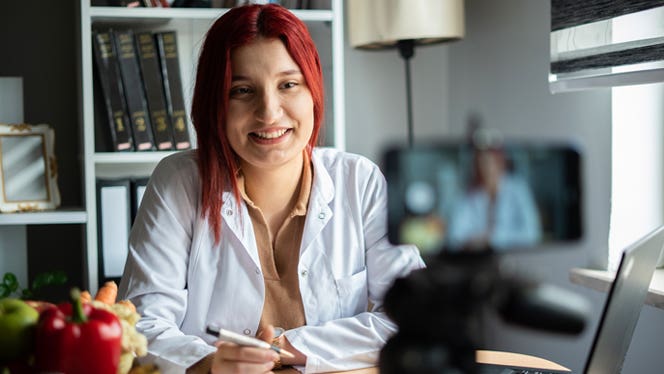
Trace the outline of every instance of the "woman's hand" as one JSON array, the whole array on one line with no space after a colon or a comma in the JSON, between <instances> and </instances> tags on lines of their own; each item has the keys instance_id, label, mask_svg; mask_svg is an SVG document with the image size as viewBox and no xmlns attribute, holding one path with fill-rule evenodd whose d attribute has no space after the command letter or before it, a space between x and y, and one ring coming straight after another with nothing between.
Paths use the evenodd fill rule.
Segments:
<instances>
[{"instance_id":1,"label":"woman's hand","mask_svg":"<svg viewBox=\"0 0 664 374\"><path fill-rule=\"evenodd\" d=\"M210 372L213 374L232 373L245 373L249 374L256 373L271 373L275 363L279 357L277 353L268 349L240 346L234 343L224 342L220 342L215 343L217 350L214 355Z\"/></svg>"},{"instance_id":2,"label":"woman's hand","mask_svg":"<svg viewBox=\"0 0 664 374\"><path fill-rule=\"evenodd\" d=\"M284 349L295 356L294 358L283 356L280 357L280 364L286 366L295 366L293 365L304 366L306 363L306 356L290 344L284 333L282 334L275 339L274 327L269 324L268 328L258 331L257 338L275 345Z\"/></svg>"}]
</instances>

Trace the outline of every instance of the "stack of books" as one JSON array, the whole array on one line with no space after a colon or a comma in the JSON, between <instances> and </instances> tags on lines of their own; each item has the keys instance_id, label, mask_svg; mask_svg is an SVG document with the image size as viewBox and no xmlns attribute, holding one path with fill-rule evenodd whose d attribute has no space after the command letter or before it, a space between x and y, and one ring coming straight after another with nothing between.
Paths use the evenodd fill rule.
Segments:
<instances>
[{"instance_id":1,"label":"stack of books","mask_svg":"<svg viewBox=\"0 0 664 374\"><path fill-rule=\"evenodd\" d=\"M102 92L105 117L99 120L107 122L105 126L113 151L150 151L181 150L191 148L180 71L176 35L175 31L145 32L135 33L131 30L114 30L110 29L105 31L93 30L93 43L96 66L96 83Z\"/></svg>"}]
</instances>

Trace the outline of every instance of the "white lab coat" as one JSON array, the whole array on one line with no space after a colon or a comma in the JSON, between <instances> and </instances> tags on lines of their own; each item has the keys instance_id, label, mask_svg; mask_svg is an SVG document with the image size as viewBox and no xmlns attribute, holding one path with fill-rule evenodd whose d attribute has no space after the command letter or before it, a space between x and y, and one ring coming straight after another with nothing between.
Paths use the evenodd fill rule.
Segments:
<instances>
[{"instance_id":1,"label":"white lab coat","mask_svg":"<svg viewBox=\"0 0 664 374\"><path fill-rule=\"evenodd\" d=\"M215 338L205 333L206 325L214 325L252 336L256 334L264 303L264 282L251 221L244 202L238 206L230 191L223 196L221 242L216 245L208 221L201 216L199 177L193 150L166 157L153 172L131 232L129 254L120 288L120 297L132 300L142 317L136 326L149 340L149 358L157 363L164 373L183 373L185 369L213 351ZM293 345L307 356L306 367L297 368L308 373L351 369L375 365L380 349L397 327L380 311L383 296L395 278L406 275L412 270L425 266L415 246L392 246L386 238L386 183L380 170L366 158L332 149L315 149L312 156L314 175L300 252L298 271L306 321L306 326L287 331L286 336ZM373 311L366 311L369 300L374 306Z\"/></svg>"}]
</instances>

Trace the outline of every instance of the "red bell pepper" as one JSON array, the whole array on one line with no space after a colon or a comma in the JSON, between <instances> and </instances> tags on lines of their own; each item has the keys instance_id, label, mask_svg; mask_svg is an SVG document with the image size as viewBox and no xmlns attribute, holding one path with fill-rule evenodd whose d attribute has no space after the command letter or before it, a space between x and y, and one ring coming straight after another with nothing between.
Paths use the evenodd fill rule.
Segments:
<instances>
[{"instance_id":1,"label":"red bell pepper","mask_svg":"<svg viewBox=\"0 0 664 374\"><path fill-rule=\"evenodd\" d=\"M86 374L90 373L105 374L117 374L121 353L121 346L122 328L118 317L110 311L96 308L89 304L82 304L79 291L75 289L71 292L72 302L60 304L57 308L50 308L41 313L37 326L35 363L39 372L58 372L68 374Z\"/></svg>"}]
</instances>

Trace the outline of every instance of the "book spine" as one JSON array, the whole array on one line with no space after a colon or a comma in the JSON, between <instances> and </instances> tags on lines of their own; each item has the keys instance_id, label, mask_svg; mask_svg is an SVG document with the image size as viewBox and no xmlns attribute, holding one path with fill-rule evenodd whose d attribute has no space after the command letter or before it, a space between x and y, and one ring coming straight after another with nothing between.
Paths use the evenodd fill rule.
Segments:
<instances>
[{"instance_id":1,"label":"book spine","mask_svg":"<svg viewBox=\"0 0 664 374\"><path fill-rule=\"evenodd\" d=\"M134 42L134 33L130 30L113 32L122 79L124 85L125 97L134 136L135 149L138 151L150 151L155 149L150 119L148 115L148 109L142 82L139 65Z\"/></svg>"},{"instance_id":2,"label":"book spine","mask_svg":"<svg viewBox=\"0 0 664 374\"><path fill-rule=\"evenodd\" d=\"M175 31L158 32L156 35L161 65L164 90L167 106L173 128L173 133L176 149L180 150L190 148L191 145L187 123L187 114L184 102L182 84L179 65L179 58Z\"/></svg>"},{"instance_id":3,"label":"book spine","mask_svg":"<svg viewBox=\"0 0 664 374\"><path fill-rule=\"evenodd\" d=\"M173 143L172 127L169 116L167 111L159 62L159 58L154 38L152 32L141 32L136 34L136 42L144 88L145 90L155 143L158 150L169 150L174 148Z\"/></svg>"},{"instance_id":4,"label":"book spine","mask_svg":"<svg viewBox=\"0 0 664 374\"><path fill-rule=\"evenodd\" d=\"M97 77L102 89L103 102L106 110L108 123L106 127L110 129L110 134L114 151L133 151L133 141L130 126L130 122L124 102L124 97L123 86L119 70L115 47L112 41L112 36L111 32L93 32L93 47L97 69Z\"/></svg>"}]
</instances>

